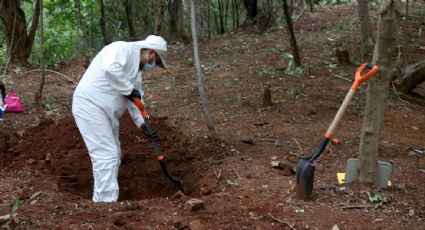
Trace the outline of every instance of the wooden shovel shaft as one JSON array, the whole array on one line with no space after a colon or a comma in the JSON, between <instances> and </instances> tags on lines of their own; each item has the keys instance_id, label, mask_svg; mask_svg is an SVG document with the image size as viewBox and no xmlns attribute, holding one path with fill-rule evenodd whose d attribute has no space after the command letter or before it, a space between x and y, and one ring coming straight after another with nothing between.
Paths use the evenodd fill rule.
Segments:
<instances>
[{"instance_id":1,"label":"wooden shovel shaft","mask_svg":"<svg viewBox=\"0 0 425 230\"><path fill-rule=\"evenodd\" d=\"M342 118L346 110L356 91L352 89L350 89L347 94L343 102L333 120L325 135L326 138L331 139L334 132Z\"/></svg>"}]
</instances>

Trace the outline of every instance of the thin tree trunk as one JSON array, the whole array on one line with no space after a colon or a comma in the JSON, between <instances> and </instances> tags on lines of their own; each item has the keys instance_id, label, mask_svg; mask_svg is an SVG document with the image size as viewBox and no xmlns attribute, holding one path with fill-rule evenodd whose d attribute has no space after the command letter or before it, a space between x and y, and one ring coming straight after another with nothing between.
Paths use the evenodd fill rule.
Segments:
<instances>
[{"instance_id":1,"label":"thin tree trunk","mask_svg":"<svg viewBox=\"0 0 425 230\"><path fill-rule=\"evenodd\" d=\"M370 80L367 90L366 110L363 119L363 124L361 134L359 152L359 181L364 184L375 186L377 182L378 156L381 130L391 78L392 64L392 58L395 52L397 45L397 39L399 27L399 2L395 0L382 0L379 9L378 34L373 56L372 63L379 66L381 70L374 78Z\"/></svg>"},{"instance_id":2,"label":"thin tree trunk","mask_svg":"<svg viewBox=\"0 0 425 230\"><path fill-rule=\"evenodd\" d=\"M15 64L21 65L25 65L30 54L32 49L39 20L40 10L40 0L36 0L32 18L32 22L29 30L27 34L27 28L25 15L19 4L19 1L13 0L5 0L1 1L0 16L3 26L7 44L7 49L11 52L7 55L9 55L10 63Z\"/></svg>"},{"instance_id":3,"label":"thin tree trunk","mask_svg":"<svg viewBox=\"0 0 425 230\"><path fill-rule=\"evenodd\" d=\"M212 115L209 110L208 99L208 98L205 91L204 82L202 75L199 54L197 35L195 6L194 0L191 0L191 26L193 42L194 52L194 59L196 70L196 74L198 81L198 87L200 96L202 101L204 118L207 124L207 126L211 136L215 137L214 123Z\"/></svg>"},{"instance_id":4,"label":"thin tree trunk","mask_svg":"<svg viewBox=\"0 0 425 230\"><path fill-rule=\"evenodd\" d=\"M224 8L222 0L218 0L217 2L218 2L219 20L220 24L220 34L224 34L225 32L224 21L224 17L223 13L224 9L222 8Z\"/></svg>"},{"instance_id":5,"label":"thin tree trunk","mask_svg":"<svg viewBox=\"0 0 425 230\"><path fill-rule=\"evenodd\" d=\"M99 22L101 32L103 39L104 45L109 45L107 44L111 43L111 39L107 32L106 31L105 13L105 8L103 0L99 0L101 13L100 17L100 21Z\"/></svg>"},{"instance_id":6,"label":"thin tree trunk","mask_svg":"<svg viewBox=\"0 0 425 230\"><path fill-rule=\"evenodd\" d=\"M311 13L315 12L314 11L314 7L313 0L306 0L308 1Z\"/></svg>"},{"instance_id":7,"label":"thin tree trunk","mask_svg":"<svg viewBox=\"0 0 425 230\"><path fill-rule=\"evenodd\" d=\"M158 5L155 5L155 19L154 30L154 34L158 35L159 33L160 35L161 27L161 22L165 12L166 7L166 4L164 0L159 0L154 2Z\"/></svg>"},{"instance_id":8,"label":"thin tree trunk","mask_svg":"<svg viewBox=\"0 0 425 230\"><path fill-rule=\"evenodd\" d=\"M82 32L81 30L85 27L83 27L81 11L81 7L80 0L75 0L75 5L77 12L77 33L78 39L77 43L78 51L78 56L84 49L83 49L81 44L83 40L83 37L81 33ZM84 35L84 32L83 33Z\"/></svg>"},{"instance_id":9,"label":"thin tree trunk","mask_svg":"<svg viewBox=\"0 0 425 230\"><path fill-rule=\"evenodd\" d=\"M254 24L255 22L255 18L256 18L258 13L257 4L257 0L244 0L244 5L247 12L246 22L243 24Z\"/></svg>"},{"instance_id":10,"label":"thin tree trunk","mask_svg":"<svg viewBox=\"0 0 425 230\"><path fill-rule=\"evenodd\" d=\"M288 3L287 5L287 0L282 0L283 4L283 8L285 17L288 27L288 29L291 46L293 50L294 62L296 66L301 66L301 60L299 52L299 50L293 27L292 17L293 16L289 14Z\"/></svg>"},{"instance_id":11,"label":"thin tree trunk","mask_svg":"<svg viewBox=\"0 0 425 230\"><path fill-rule=\"evenodd\" d=\"M229 1L225 1L224 14L224 30L226 31L227 24L228 12Z\"/></svg>"},{"instance_id":12,"label":"thin tree trunk","mask_svg":"<svg viewBox=\"0 0 425 230\"><path fill-rule=\"evenodd\" d=\"M129 36L131 40L135 38L136 36L136 35L133 23L132 14L132 7L131 0L126 0L125 5L127 20L128 27L129 31Z\"/></svg>"},{"instance_id":13,"label":"thin tree trunk","mask_svg":"<svg viewBox=\"0 0 425 230\"><path fill-rule=\"evenodd\" d=\"M26 45L26 54L25 59L29 58L32 48L34 42L35 36L37 29L40 16L41 8L41 0L37 0L34 11L31 25L30 30L27 37L25 45Z\"/></svg>"},{"instance_id":14,"label":"thin tree trunk","mask_svg":"<svg viewBox=\"0 0 425 230\"><path fill-rule=\"evenodd\" d=\"M208 17L208 40L211 40L211 0L207 0L208 4L207 2L208 6L208 13L207 11Z\"/></svg>"},{"instance_id":15,"label":"thin tree trunk","mask_svg":"<svg viewBox=\"0 0 425 230\"><path fill-rule=\"evenodd\" d=\"M362 60L365 55L365 54L373 44L373 37L371 23L369 13L368 4L369 0L358 0L358 12L360 21L361 33L361 52Z\"/></svg>"},{"instance_id":16,"label":"thin tree trunk","mask_svg":"<svg viewBox=\"0 0 425 230\"><path fill-rule=\"evenodd\" d=\"M44 34L43 15L43 0L40 0L40 6L41 10L40 15L40 67L42 71L41 72L41 77L39 87L37 92L35 96L35 107L37 112L41 113L43 110L41 100L42 102L42 93L44 86L45 82L45 78L44 49Z\"/></svg>"},{"instance_id":17,"label":"thin tree trunk","mask_svg":"<svg viewBox=\"0 0 425 230\"><path fill-rule=\"evenodd\" d=\"M236 28L239 28L240 24L239 17L239 4L238 0L235 0L236 4L235 6L236 14Z\"/></svg>"},{"instance_id":18,"label":"thin tree trunk","mask_svg":"<svg viewBox=\"0 0 425 230\"><path fill-rule=\"evenodd\" d=\"M407 19L408 18L409 8L409 0L406 0L405 11L405 18Z\"/></svg>"},{"instance_id":19,"label":"thin tree trunk","mask_svg":"<svg viewBox=\"0 0 425 230\"><path fill-rule=\"evenodd\" d=\"M213 6L214 20L214 21L216 32L217 34L221 34L220 31L219 16L217 12L217 10L215 10L214 4Z\"/></svg>"},{"instance_id":20,"label":"thin tree trunk","mask_svg":"<svg viewBox=\"0 0 425 230\"><path fill-rule=\"evenodd\" d=\"M236 28L236 4L235 0L232 0L232 22L233 30L237 29Z\"/></svg>"},{"instance_id":21,"label":"thin tree trunk","mask_svg":"<svg viewBox=\"0 0 425 230\"><path fill-rule=\"evenodd\" d=\"M171 0L169 5L170 17L170 36L171 40L182 40L186 42L189 41L189 37L186 33L184 29L184 25L183 23L184 19L182 3L182 0Z\"/></svg>"}]
</instances>

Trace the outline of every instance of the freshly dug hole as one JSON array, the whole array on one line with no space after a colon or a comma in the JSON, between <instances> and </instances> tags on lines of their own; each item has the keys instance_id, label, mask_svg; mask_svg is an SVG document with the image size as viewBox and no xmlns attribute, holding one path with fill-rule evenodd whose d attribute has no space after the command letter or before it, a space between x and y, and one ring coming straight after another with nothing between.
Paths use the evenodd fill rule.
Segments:
<instances>
[{"instance_id":1,"label":"freshly dug hole","mask_svg":"<svg viewBox=\"0 0 425 230\"><path fill-rule=\"evenodd\" d=\"M87 199L91 199L92 195L93 179L90 159L83 141L73 118L70 116L57 122L46 122L34 128L28 130L21 141L7 151L2 164L7 163L8 167L15 168L23 167L31 159L36 160L30 166L39 170L45 169L55 177L60 191L66 191L80 196ZM120 137L122 153L122 158L119 174L120 195L118 200L132 200L147 199L155 197L169 197L176 191L173 183L164 176L157 159L153 152L152 144L135 126L129 115L125 114L120 122ZM216 183L216 179L209 169L212 165L218 164L224 153L229 152L224 149L219 141L201 138L195 141L190 141L190 136L167 124L167 118L153 118L153 126L157 129L163 152L167 160L169 171L183 180L187 195L196 196L203 185L213 190ZM48 162L45 156L49 156Z\"/></svg>"}]
</instances>

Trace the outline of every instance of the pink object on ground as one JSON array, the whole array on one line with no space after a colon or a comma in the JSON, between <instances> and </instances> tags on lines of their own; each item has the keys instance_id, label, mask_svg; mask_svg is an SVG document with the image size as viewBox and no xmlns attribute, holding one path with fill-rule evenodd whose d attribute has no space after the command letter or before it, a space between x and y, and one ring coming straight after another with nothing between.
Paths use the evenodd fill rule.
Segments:
<instances>
[{"instance_id":1,"label":"pink object on ground","mask_svg":"<svg viewBox=\"0 0 425 230\"><path fill-rule=\"evenodd\" d=\"M12 92L7 94L5 100L4 98L4 102L7 106L5 112L12 113L23 113L24 111L24 107L20 101L20 99L17 95L16 93L12 93Z\"/></svg>"}]
</instances>

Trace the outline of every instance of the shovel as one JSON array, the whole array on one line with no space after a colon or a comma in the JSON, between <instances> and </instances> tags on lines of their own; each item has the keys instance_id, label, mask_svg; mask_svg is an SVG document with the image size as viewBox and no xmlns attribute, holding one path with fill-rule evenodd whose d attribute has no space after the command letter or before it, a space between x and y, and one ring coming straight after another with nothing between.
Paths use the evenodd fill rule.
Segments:
<instances>
[{"instance_id":1,"label":"shovel","mask_svg":"<svg viewBox=\"0 0 425 230\"><path fill-rule=\"evenodd\" d=\"M315 153L308 157L299 159L296 169L296 177L297 181L296 186L297 197L302 200L310 200L313 188L315 166L311 163L320 156L330 140L348 105L357 90L362 83L368 80L376 74L379 70L377 66L367 63L363 63L357 70L355 75L355 79L352 85L339 109L331 124L326 133L324 138ZM362 73L366 69L369 71L363 76Z\"/></svg>"},{"instance_id":2,"label":"shovel","mask_svg":"<svg viewBox=\"0 0 425 230\"><path fill-rule=\"evenodd\" d=\"M165 159L161 152L162 152L158 142L152 140L155 155L156 155L161 167L162 171L166 177L174 183L177 189L184 193L183 188L183 182L175 176L174 176L169 173ZM149 134L150 134L154 131L153 130L149 116L146 110L144 105L140 99L136 97L133 97L132 100L133 102L140 111L145 122L145 125L147 129Z\"/></svg>"}]
</instances>

